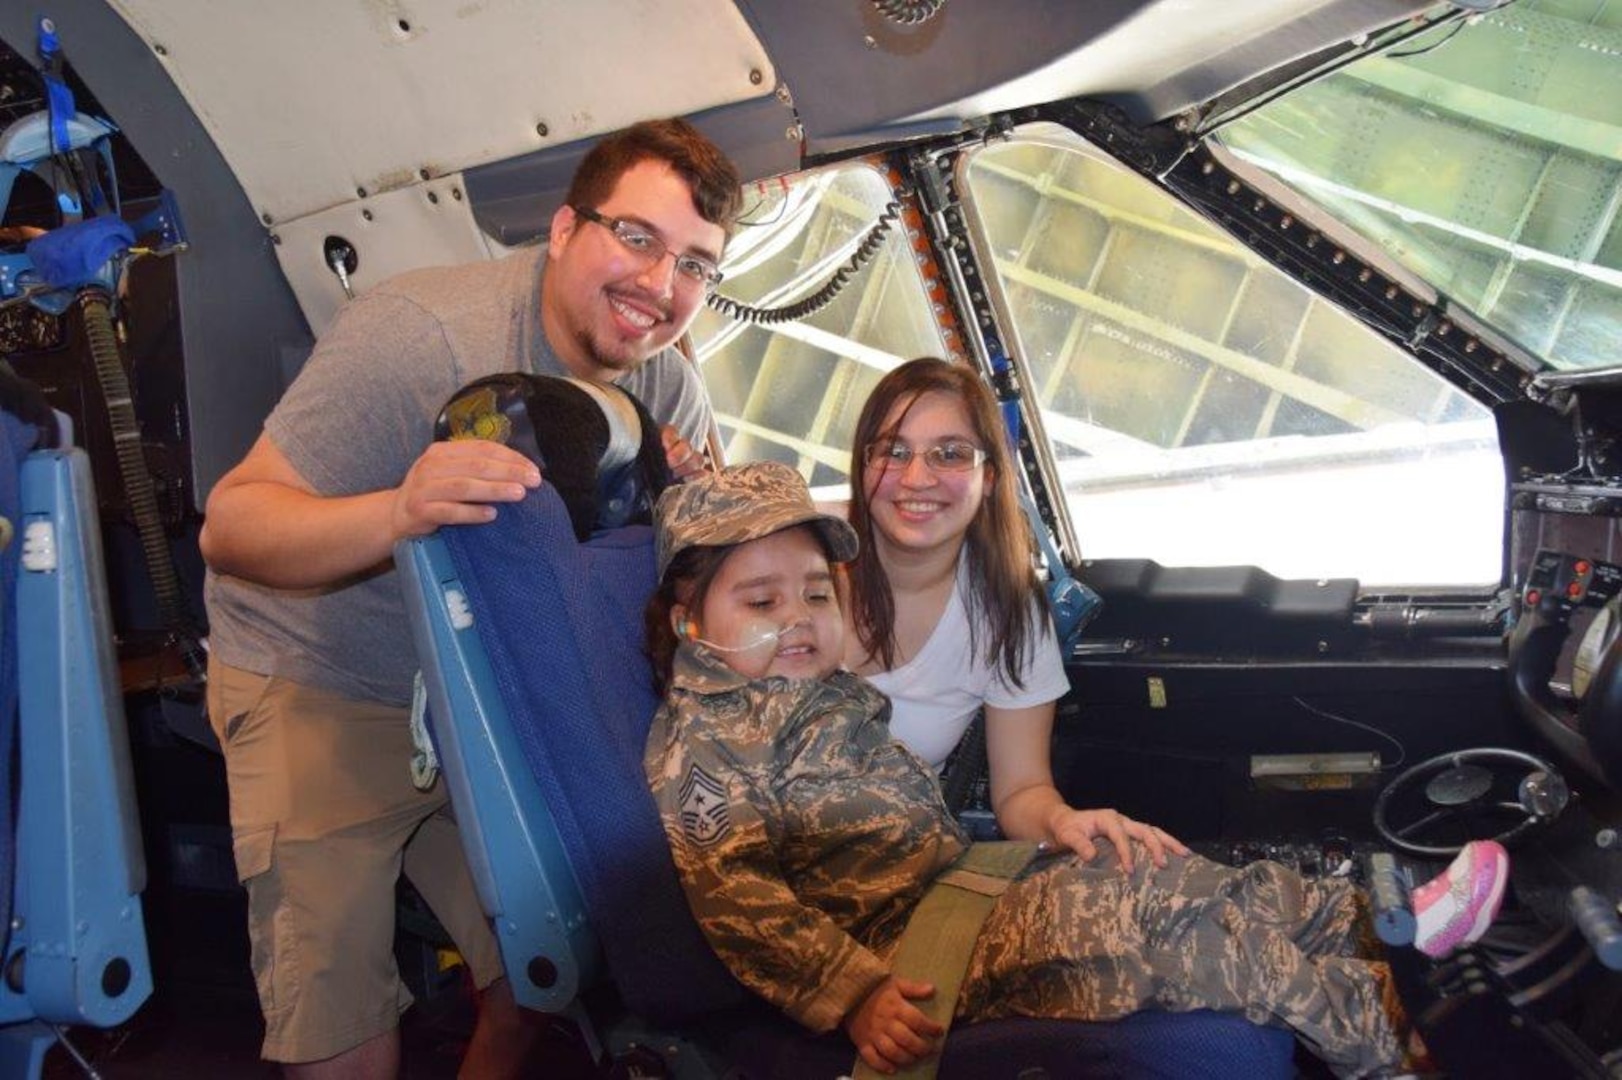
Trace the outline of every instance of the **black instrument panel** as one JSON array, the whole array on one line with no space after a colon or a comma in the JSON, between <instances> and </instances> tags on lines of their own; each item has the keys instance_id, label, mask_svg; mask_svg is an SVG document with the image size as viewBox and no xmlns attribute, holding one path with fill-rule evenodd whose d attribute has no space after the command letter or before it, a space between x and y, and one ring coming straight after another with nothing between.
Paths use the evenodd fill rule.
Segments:
<instances>
[{"instance_id":1,"label":"black instrument panel","mask_svg":"<svg viewBox=\"0 0 1622 1080\"><path fill-rule=\"evenodd\" d=\"M1522 599L1527 611L1535 610L1555 619L1566 619L1578 607L1601 607L1622 590L1622 566L1556 551L1542 550L1535 554L1522 591Z\"/></svg>"},{"instance_id":2,"label":"black instrument panel","mask_svg":"<svg viewBox=\"0 0 1622 1080\"><path fill-rule=\"evenodd\" d=\"M1520 593L1521 609L1507 643L1512 695L1521 714L1548 744L1590 776L1614 787L1622 788L1622 640L1614 607L1622 593L1622 566L1586 556L1550 549L1536 551Z\"/></svg>"}]
</instances>

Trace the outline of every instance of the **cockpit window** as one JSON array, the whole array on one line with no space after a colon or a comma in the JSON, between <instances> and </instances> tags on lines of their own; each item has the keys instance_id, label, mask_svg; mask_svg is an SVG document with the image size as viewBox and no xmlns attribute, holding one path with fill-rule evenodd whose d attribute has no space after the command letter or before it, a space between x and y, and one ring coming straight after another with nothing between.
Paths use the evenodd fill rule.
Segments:
<instances>
[{"instance_id":1,"label":"cockpit window","mask_svg":"<svg viewBox=\"0 0 1622 1080\"><path fill-rule=\"evenodd\" d=\"M1062 129L1041 126L974 152L962 174L983 235L977 249L994 267L1056 461L1083 558L1146 557L1173 566L1253 565L1290 578L1355 577L1368 586L1483 587L1501 577L1504 488L1495 430L1489 412L1398 348L1296 282L1162 191Z\"/></svg>"},{"instance_id":2,"label":"cockpit window","mask_svg":"<svg viewBox=\"0 0 1622 1080\"><path fill-rule=\"evenodd\" d=\"M822 498L846 497L851 439L859 412L874 384L888 370L913 356L949 354L906 229L896 221L876 243L865 244L893 199L889 185L876 170L847 164L747 188L743 221L729 243L722 269L726 275L720 294L762 310L816 304L826 282L865 245L873 255L827 305L804 317L743 321L706 309L692 327L692 336L730 461L775 460L797 467Z\"/></svg>"},{"instance_id":3,"label":"cockpit window","mask_svg":"<svg viewBox=\"0 0 1622 1080\"><path fill-rule=\"evenodd\" d=\"M1278 98L1221 128L1214 138L1239 161L1283 184L1363 236L1446 298L1474 313L1549 368L1574 369L1622 364L1622 6L1600 0L1524 0L1469 19L1445 23Z\"/></svg>"}]
</instances>

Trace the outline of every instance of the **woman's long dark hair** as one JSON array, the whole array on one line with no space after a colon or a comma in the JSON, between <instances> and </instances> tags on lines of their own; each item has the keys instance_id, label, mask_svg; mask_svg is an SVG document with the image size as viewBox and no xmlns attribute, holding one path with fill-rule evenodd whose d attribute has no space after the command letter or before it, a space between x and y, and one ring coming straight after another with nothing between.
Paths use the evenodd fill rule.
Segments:
<instances>
[{"instance_id":1,"label":"woman's long dark hair","mask_svg":"<svg viewBox=\"0 0 1622 1080\"><path fill-rule=\"evenodd\" d=\"M851 458L852 501L850 519L861 540L860 555L849 567L851 617L863 649L886 669L895 667L895 612L893 591L876 549L870 501L882 473L869 478L863 451L869 444L893 438L912 405L924 394L936 392L953 396L962 403L978 444L985 449L992 474L984 503L971 521L966 535L969 594L967 598L972 649L994 667L1000 667L1011 685L1023 687L1020 672L1031 649L1031 608L1042 596L1033 561L1029 532L1019 506L1012 459L996 402L986 384L969 367L927 357L909 361L882 377L867 400L856 425ZM899 402L906 402L894 425L883 427L886 419ZM989 640L981 642L977 636L981 628L990 628Z\"/></svg>"}]
</instances>

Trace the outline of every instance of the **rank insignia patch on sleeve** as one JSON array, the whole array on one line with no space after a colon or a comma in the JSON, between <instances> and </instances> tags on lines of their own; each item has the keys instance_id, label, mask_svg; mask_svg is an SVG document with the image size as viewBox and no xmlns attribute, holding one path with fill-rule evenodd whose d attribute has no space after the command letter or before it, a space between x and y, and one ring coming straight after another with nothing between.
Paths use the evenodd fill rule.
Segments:
<instances>
[{"instance_id":1,"label":"rank insignia patch on sleeve","mask_svg":"<svg viewBox=\"0 0 1622 1080\"><path fill-rule=\"evenodd\" d=\"M718 842L730 832L731 823L725 788L715 779L697 765L692 765L680 787L680 819L684 834L693 842L702 847Z\"/></svg>"}]
</instances>

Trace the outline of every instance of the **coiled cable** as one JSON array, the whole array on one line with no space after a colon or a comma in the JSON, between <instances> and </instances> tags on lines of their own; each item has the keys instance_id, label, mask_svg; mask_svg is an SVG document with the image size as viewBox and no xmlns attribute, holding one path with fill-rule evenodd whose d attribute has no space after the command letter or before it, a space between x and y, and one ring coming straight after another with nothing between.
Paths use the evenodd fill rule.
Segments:
<instances>
[{"instance_id":1,"label":"coiled cable","mask_svg":"<svg viewBox=\"0 0 1622 1080\"><path fill-rule=\"evenodd\" d=\"M923 23L938 13L944 6L946 0L873 0L875 8L886 18L900 25L915 25Z\"/></svg>"},{"instance_id":2,"label":"coiled cable","mask_svg":"<svg viewBox=\"0 0 1622 1080\"><path fill-rule=\"evenodd\" d=\"M755 307L738 300L712 292L705 299L711 309L734 320L761 325L771 325L802 320L820 311L835 299L854 275L880 251L889 232L900 218L901 206L898 201L890 201L851 256L815 293L792 303L772 308Z\"/></svg>"}]
</instances>

